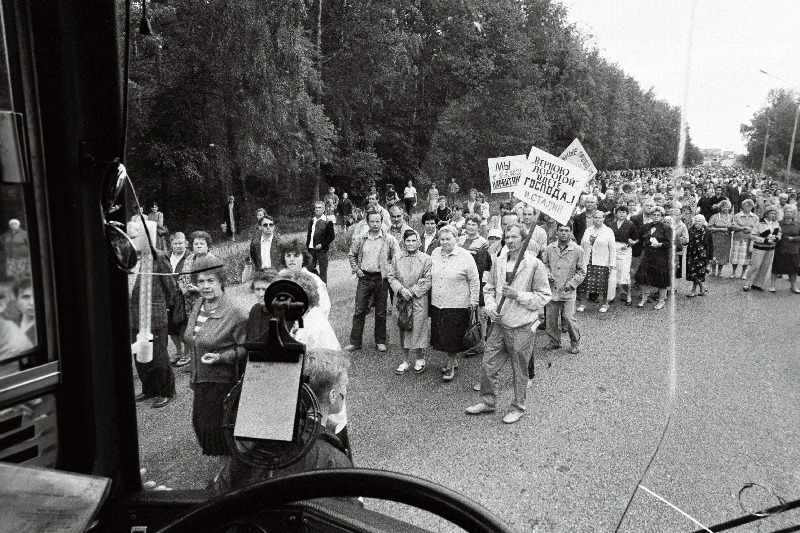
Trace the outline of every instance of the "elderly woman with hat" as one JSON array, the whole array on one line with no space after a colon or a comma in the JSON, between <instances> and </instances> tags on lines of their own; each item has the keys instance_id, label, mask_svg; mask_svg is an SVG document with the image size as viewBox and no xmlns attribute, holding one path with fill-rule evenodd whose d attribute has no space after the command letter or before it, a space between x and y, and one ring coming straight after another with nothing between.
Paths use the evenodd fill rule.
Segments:
<instances>
[{"instance_id":1,"label":"elderly woman with hat","mask_svg":"<svg viewBox=\"0 0 800 533\"><path fill-rule=\"evenodd\" d=\"M747 274L743 288L745 292L752 288L763 292L763 286L770 281L770 276L776 245L781 237L781 228L777 221L778 207L771 204L765 206L762 220L755 225L750 235L753 243L753 248L751 260L751 268Z\"/></svg>"},{"instance_id":2,"label":"elderly woman with hat","mask_svg":"<svg viewBox=\"0 0 800 533\"><path fill-rule=\"evenodd\" d=\"M186 350L191 352L191 387L194 392L192 419L195 432L204 455L224 456L229 454L223 428L224 400L243 372L246 358L245 342L247 317L245 310L235 304L225 293L225 267L222 261L208 254L195 260L193 265L197 278L196 285L199 291L199 297L190 312L185 333Z\"/></svg>"}]
</instances>

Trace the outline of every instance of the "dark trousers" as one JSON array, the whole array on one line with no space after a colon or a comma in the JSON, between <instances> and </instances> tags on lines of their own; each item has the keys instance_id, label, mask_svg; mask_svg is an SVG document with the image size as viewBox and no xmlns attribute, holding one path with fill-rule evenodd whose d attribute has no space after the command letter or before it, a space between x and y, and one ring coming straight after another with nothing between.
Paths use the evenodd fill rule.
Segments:
<instances>
[{"instance_id":1,"label":"dark trousers","mask_svg":"<svg viewBox=\"0 0 800 533\"><path fill-rule=\"evenodd\" d=\"M310 266L309 264L310 269L316 268L318 266L319 275L323 282L327 284L328 256L327 251L318 250L310 248L309 249L312 258Z\"/></svg>"},{"instance_id":2,"label":"dark trousers","mask_svg":"<svg viewBox=\"0 0 800 533\"><path fill-rule=\"evenodd\" d=\"M408 215L410 216L413 208L414 203L414 199L412 198L407 198L405 199L404 200L405 208Z\"/></svg>"},{"instance_id":3,"label":"dark trousers","mask_svg":"<svg viewBox=\"0 0 800 533\"><path fill-rule=\"evenodd\" d=\"M386 326L387 308L388 280L382 277L380 272L375 273L366 273L358 281L352 327L350 337L350 344L357 347L361 347L363 342L363 333L366 316L369 310L371 297L374 297L375 313L375 330L374 334L376 344L386 344L387 339Z\"/></svg>"},{"instance_id":4,"label":"dark trousers","mask_svg":"<svg viewBox=\"0 0 800 533\"><path fill-rule=\"evenodd\" d=\"M134 363L142 385L142 393L153 396L164 397L172 397L175 393L175 380L168 354L168 327L151 330L153 337L153 360L148 363ZM136 335L134 331L132 336L134 339Z\"/></svg>"}]
</instances>

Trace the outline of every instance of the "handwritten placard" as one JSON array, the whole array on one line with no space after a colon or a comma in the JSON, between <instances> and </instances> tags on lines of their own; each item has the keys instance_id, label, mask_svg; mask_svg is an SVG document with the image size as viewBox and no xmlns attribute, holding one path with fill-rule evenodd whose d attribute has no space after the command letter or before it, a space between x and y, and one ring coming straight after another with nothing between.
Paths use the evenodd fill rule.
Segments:
<instances>
[{"instance_id":1,"label":"handwritten placard","mask_svg":"<svg viewBox=\"0 0 800 533\"><path fill-rule=\"evenodd\" d=\"M527 165L527 159L525 155L517 155L515 156L510 156L488 159L489 175L491 187L491 193L512 192L517 185Z\"/></svg>"},{"instance_id":2,"label":"handwritten placard","mask_svg":"<svg viewBox=\"0 0 800 533\"><path fill-rule=\"evenodd\" d=\"M528 167L514 190L515 197L543 212L563 224L567 224L585 184L589 180L590 172L576 166L541 150L533 147L528 157Z\"/></svg>"},{"instance_id":3,"label":"handwritten placard","mask_svg":"<svg viewBox=\"0 0 800 533\"><path fill-rule=\"evenodd\" d=\"M578 139L576 138L559 157L561 159L568 162L577 167L585 170L590 173L588 180L595 176L598 171L586 151Z\"/></svg>"}]
</instances>

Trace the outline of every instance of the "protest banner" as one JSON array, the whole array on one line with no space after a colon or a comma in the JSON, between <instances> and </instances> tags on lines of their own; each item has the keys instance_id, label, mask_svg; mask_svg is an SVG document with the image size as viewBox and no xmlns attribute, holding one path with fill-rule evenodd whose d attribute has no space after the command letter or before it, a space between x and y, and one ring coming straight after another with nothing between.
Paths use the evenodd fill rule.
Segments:
<instances>
[{"instance_id":1,"label":"protest banner","mask_svg":"<svg viewBox=\"0 0 800 533\"><path fill-rule=\"evenodd\" d=\"M489 175L492 194L506 192L512 192L516 186L527 164L527 159L525 155L518 155L495 158L488 158Z\"/></svg>"},{"instance_id":2,"label":"protest banner","mask_svg":"<svg viewBox=\"0 0 800 533\"><path fill-rule=\"evenodd\" d=\"M578 139L576 138L559 157L559 158L572 164L573 165L590 172L589 179L591 179L597 172L597 170L587 153Z\"/></svg>"},{"instance_id":3,"label":"protest banner","mask_svg":"<svg viewBox=\"0 0 800 533\"><path fill-rule=\"evenodd\" d=\"M543 151L533 147L528 157L528 165L517 186L514 190L515 197L543 212L562 224L567 224L585 184L589 180L590 172Z\"/></svg>"}]
</instances>

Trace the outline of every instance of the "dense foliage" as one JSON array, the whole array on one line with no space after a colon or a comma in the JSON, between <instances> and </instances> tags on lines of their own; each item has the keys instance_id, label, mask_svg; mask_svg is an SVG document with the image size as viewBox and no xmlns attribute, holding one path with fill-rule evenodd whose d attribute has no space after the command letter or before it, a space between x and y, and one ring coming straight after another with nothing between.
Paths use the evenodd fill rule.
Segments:
<instances>
[{"instance_id":1,"label":"dense foliage","mask_svg":"<svg viewBox=\"0 0 800 533\"><path fill-rule=\"evenodd\" d=\"M744 159L745 165L751 168L760 169L763 161L765 172L770 175L781 175L785 173L796 113L799 105L798 96L795 92L780 89L776 89L769 92L766 104L752 117L750 124L741 124L741 132L747 143L747 153ZM797 170L800 166L800 150L796 145L792 159L792 169ZM764 158L766 144L766 158Z\"/></svg>"},{"instance_id":2,"label":"dense foliage","mask_svg":"<svg viewBox=\"0 0 800 533\"><path fill-rule=\"evenodd\" d=\"M680 113L585 44L583 36L567 22L562 4L549 0L163 0L149 5L155 36L133 35L131 75L131 122L129 132L129 164L148 200L158 200L174 222L200 222L210 209L215 213L226 194L235 194L251 205L266 205L274 211L309 200L329 183L359 198L370 182L402 184L409 178L424 189L433 181L441 186L453 176L463 187L488 187L487 157L525 153L534 145L557 155L577 136L601 170L674 165L679 141ZM699 152L689 143L687 158L696 161ZM132 18L135 27L142 6L135 6Z\"/></svg>"}]
</instances>

